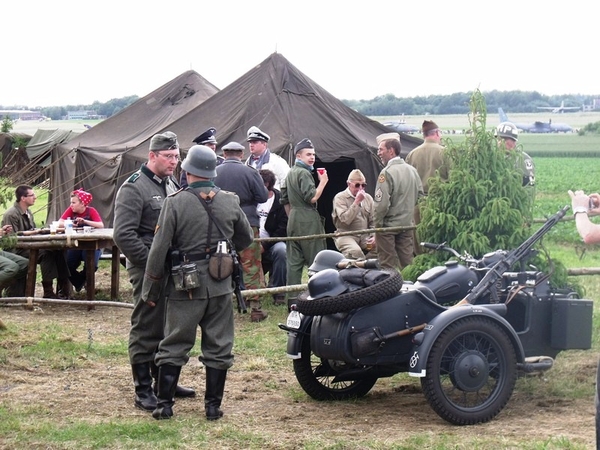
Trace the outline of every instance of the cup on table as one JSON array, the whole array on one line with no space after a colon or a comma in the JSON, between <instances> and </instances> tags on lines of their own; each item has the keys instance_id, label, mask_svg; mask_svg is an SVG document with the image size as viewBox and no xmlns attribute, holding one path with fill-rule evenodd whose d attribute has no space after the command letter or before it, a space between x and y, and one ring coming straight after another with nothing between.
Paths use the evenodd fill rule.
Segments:
<instances>
[{"instance_id":1,"label":"cup on table","mask_svg":"<svg viewBox=\"0 0 600 450\"><path fill-rule=\"evenodd\" d=\"M55 235L57 231L59 222L57 221L53 221L50 225L50 233L51 235Z\"/></svg>"},{"instance_id":2,"label":"cup on table","mask_svg":"<svg viewBox=\"0 0 600 450\"><path fill-rule=\"evenodd\" d=\"M326 169L324 168L317 168L317 171L319 175L323 175L325 173Z\"/></svg>"},{"instance_id":3,"label":"cup on table","mask_svg":"<svg viewBox=\"0 0 600 450\"><path fill-rule=\"evenodd\" d=\"M93 227L89 226L84 226L83 229L84 234L90 234L92 231Z\"/></svg>"}]
</instances>

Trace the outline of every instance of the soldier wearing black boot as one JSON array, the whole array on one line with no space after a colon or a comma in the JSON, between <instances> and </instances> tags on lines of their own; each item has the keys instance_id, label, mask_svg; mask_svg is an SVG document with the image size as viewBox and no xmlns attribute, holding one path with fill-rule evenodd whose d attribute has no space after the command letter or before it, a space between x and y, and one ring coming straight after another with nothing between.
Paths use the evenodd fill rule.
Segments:
<instances>
[{"instance_id":1,"label":"soldier wearing black boot","mask_svg":"<svg viewBox=\"0 0 600 450\"><path fill-rule=\"evenodd\" d=\"M214 254L218 243L227 240L239 251L249 246L253 239L253 232L236 195L217 189L211 179L215 177L216 157L214 151L205 146L198 145L191 147L181 167L186 171L189 187L169 196L165 201L157 223L156 232L148 258L141 296L147 306L157 308L161 302L160 293L167 278L165 337L161 340L155 360L159 368L157 406L153 413L154 419L168 419L173 416L174 394L181 367L186 364L196 340L197 326L201 327L201 353L200 360L206 368L205 412L208 420L216 420L222 417L221 405L228 368L233 364L234 315L232 298L233 286L231 275L218 280L210 275L208 269L210 256ZM185 276L180 277L177 268L178 260L174 251L178 251L186 268ZM165 263L170 250L173 267L170 276ZM211 213L211 219L202 201ZM193 280L188 285L188 277Z\"/></svg>"},{"instance_id":2,"label":"soldier wearing black boot","mask_svg":"<svg viewBox=\"0 0 600 450\"><path fill-rule=\"evenodd\" d=\"M162 290L158 297L162 299L155 308L150 308L140 299L145 266L154 235L154 230L165 198L170 194L177 191L179 187L172 175L179 161L179 149L176 134L169 132L152 136L148 161L121 186L117 194L115 205L114 232L114 240L127 259L127 270L133 289L134 309L131 316L131 326L129 338L129 355L135 389L135 406L147 411L153 411L156 407L157 399L152 384L153 378L158 378L158 370L154 364L154 357L160 341L164 335L164 318L166 308ZM195 390L177 385L175 395L179 397L195 396Z\"/></svg>"}]
</instances>

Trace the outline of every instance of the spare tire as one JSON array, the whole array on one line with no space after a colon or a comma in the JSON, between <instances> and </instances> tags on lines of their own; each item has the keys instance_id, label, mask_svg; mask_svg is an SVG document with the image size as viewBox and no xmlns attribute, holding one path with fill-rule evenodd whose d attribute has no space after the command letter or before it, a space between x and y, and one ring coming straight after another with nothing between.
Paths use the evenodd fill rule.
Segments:
<instances>
[{"instance_id":1,"label":"spare tire","mask_svg":"<svg viewBox=\"0 0 600 450\"><path fill-rule=\"evenodd\" d=\"M378 283L363 289L352 291L333 297L326 297L315 299L308 299L308 295L299 294L296 300L296 308L301 314L314 316L321 315L334 314L340 312L345 312L365 306L376 304L388 299L399 293L402 283L402 276L396 271L386 271L389 276Z\"/></svg>"}]
</instances>

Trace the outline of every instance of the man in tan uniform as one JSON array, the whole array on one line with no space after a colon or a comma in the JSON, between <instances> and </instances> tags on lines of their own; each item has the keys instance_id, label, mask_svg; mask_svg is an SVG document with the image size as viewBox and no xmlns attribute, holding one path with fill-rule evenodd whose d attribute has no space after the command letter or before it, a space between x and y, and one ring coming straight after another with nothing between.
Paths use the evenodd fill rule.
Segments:
<instances>
[{"instance_id":1,"label":"man in tan uniform","mask_svg":"<svg viewBox=\"0 0 600 450\"><path fill-rule=\"evenodd\" d=\"M438 174L442 180L448 180L448 164L444 156L444 147L440 144L442 137L442 132L435 122L426 120L422 123L422 131L424 142L409 153L406 158L407 163L416 168L422 183L424 195L428 195L428 180ZM422 253L420 247L416 229L413 235L415 255ZM420 211L418 205L415 208L414 221L417 226L420 222Z\"/></svg>"},{"instance_id":2,"label":"man in tan uniform","mask_svg":"<svg viewBox=\"0 0 600 450\"><path fill-rule=\"evenodd\" d=\"M356 169L350 172L347 182L347 189L339 193L334 197L332 214L333 222L338 232L354 231L367 229L373 227L373 198L364 190L366 186L366 180L363 173L360 170ZM346 258L355 259L365 259L367 254L373 247L375 239L373 234L357 234L353 235L335 237L334 240L337 248Z\"/></svg>"}]
</instances>

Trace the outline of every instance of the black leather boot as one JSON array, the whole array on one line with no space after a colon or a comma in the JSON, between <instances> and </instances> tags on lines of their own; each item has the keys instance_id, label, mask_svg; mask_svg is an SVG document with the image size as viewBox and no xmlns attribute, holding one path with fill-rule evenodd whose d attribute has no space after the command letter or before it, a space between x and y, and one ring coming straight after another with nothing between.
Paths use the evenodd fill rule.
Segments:
<instances>
[{"instance_id":1,"label":"black leather boot","mask_svg":"<svg viewBox=\"0 0 600 450\"><path fill-rule=\"evenodd\" d=\"M157 399L152 388L152 378L150 370L150 362L135 364L132 365L132 371L135 389L135 406L146 411L153 411L157 405Z\"/></svg>"},{"instance_id":2,"label":"black leather boot","mask_svg":"<svg viewBox=\"0 0 600 450\"><path fill-rule=\"evenodd\" d=\"M181 366L167 365L162 365L159 367L158 388L158 400L156 408L151 415L157 420L170 419L173 415L174 396L181 370Z\"/></svg>"},{"instance_id":3,"label":"black leather boot","mask_svg":"<svg viewBox=\"0 0 600 450\"><path fill-rule=\"evenodd\" d=\"M223 412L220 408L223 396L227 372L227 370L223 370L206 367L206 379L205 402L205 409L207 420L218 420L223 416Z\"/></svg>"},{"instance_id":4,"label":"black leather boot","mask_svg":"<svg viewBox=\"0 0 600 450\"><path fill-rule=\"evenodd\" d=\"M180 398L193 397L197 394L194 389L178 385L177 385L175 393L175 398ZM152 361L151 366L152 377L153 377L155 381L153 387L155 395L158 391L158 366Z\"/></svg>"},{"instance_id":5,"label":"black leather boot","mask_svg":"<svg viewBox=\"0 0 600 450\"><path fill-rule=\"evenodd\" d=\"M53 290L53 282L51 281L42 281L43 293L43 298L57 298L57 297Z\"/></svg>"}]
</instances>

